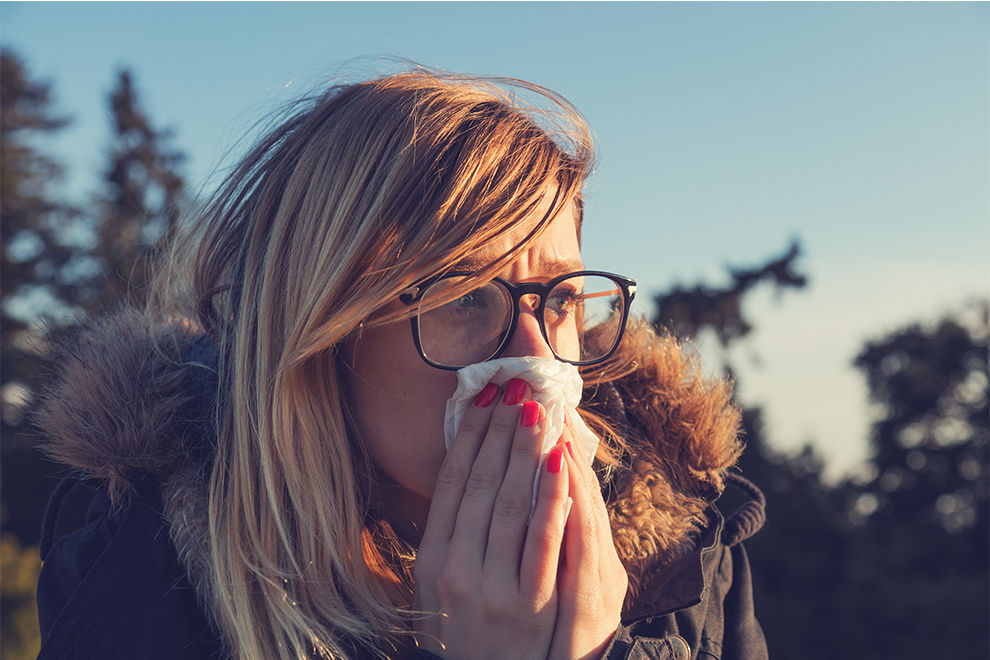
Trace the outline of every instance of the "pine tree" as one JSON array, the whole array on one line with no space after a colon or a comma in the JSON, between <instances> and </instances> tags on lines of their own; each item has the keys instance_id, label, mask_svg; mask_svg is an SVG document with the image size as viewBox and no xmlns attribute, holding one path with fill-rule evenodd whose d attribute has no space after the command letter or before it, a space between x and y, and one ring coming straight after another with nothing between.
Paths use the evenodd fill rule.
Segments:
<instances>
[{"instance_id":1,"label":"pine tree","mask_svg":"<svg viewBox=\"0 0 990 660\"><path fill-rule=\"evenodd\" d=\"M176 170L184 157L169 145L172 136L170 132L156 130L140 106L132 75L128 70L118 72L116 87L109 97L109 108L113 126L113 136L104 173L105 190L100 199L98 236L105 280L100 293L104 304L111 304L126 300L139 303L143 300L151 275L149 270L157 247L173 234L180 215L184 182Z\"/></svg>"},{"instance_id":2,"label":"pine tree","mask_svg":"<svg viewBox=\"0 0 990 660\"><path fill-rule=\"evenodd\" d=\"M42 151L39 145L59 132L69 122L51 109L51 92L48 83L32 80L21 58L5 49L0 55L0 172L2 179L0 210L2 266L2 355L3 437L6 445L17 441L17 434L23 423L23 402L29 394L31 379L37 367L37 358L31 334L32 324L41 312L56 315L65 315L74 311L71 301L65 299L59 274L72 257L72 249L62 241L62 230L76 215L76 211L53 192L63 173L61 165Z\"/></svg>"},{"instance_id":3,"label":"pine tree","mask_svg":"<svg viewBox=\"0 0 990 660\"><path fill-rule=\"evenodd\" d=\"M108 100L113 129L104 176L105 189L91 197L96 202L79 211L49 195L62 168L37 148L38 137L55 133L66 121L51 115L48 85L30 81L21 60L11 53L4 53L3 88L3 363L4 426L2 467L4 526L27 544L36 541L43 507L61 469L42 460L27 432L24 412L30 408L31 391L44 367L38 351L44 348L39 326L55 327L84 316L96 315L125 301L142 304L153 257L165 237L173 230L181 211L183 181L174 169L182 157L168 145L170 134L156 130L140 106L130 72L122 71Z\"/></svg>"},{"instance_id":4,"label":"pine tree","mask_svg":"<svg viewBox=\"0 0 990 660\"><path fill-rule=\"evenodd\" d=\"M75 216L75 211L52 192L62 175L62 167L41 149L41 144L67 126L67 119L55 115L51 106L51 92L49 84L33 80L20 57L10 50L0 51L0 242L2 261L2 316L0 320L3 413L2 417L3 481L4 500L0 505L0 515L5 531L24 494L19 487L24 482L10 476L23 471L25 464L37 469L38 462L28 447L30 440L19 432L25 427L24 407L39 359L32 343L32 324L40 310L62 315L70 309L59 297L58 273L71 257L71 251L60 239L60 229ZM15 535L4 532L0 552L0 608L3 612L0 655L13 659L36 657L40 644L33 590L41 564L35 548L23 546ZM38 470L26 471L35 476Z\"/></svg>"}]
</instances>

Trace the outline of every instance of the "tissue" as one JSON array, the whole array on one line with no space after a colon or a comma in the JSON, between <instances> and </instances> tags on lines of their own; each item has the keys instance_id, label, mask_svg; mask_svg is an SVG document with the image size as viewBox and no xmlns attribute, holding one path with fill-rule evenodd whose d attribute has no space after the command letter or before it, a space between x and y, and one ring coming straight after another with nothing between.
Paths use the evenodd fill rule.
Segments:
<instances>
[{"instance_id":1,"label":"tissue","mask_svg":"<svg viewBox=\"0 0 990 660\"><path fill-rule=\"evenodd\" d=\"M455 438L464 414L482 388L490 382L503 387L511 378L520 378L528 383L532 391L531 398L541 403L547 412L544 421L545 432L541 451L541 467L546 456L560 438L566 417L574 433L572 447L580 458L590 464L597 450L599 439L586 425L576 411L582 395L583 382L576 366L553 359L528 356L492 360L467 366L457 372L458 386L446 405L444 423L445 442L448 451ZM539 480L539 470L534 485L534 504Z\"/></svg>"}]
</instances>

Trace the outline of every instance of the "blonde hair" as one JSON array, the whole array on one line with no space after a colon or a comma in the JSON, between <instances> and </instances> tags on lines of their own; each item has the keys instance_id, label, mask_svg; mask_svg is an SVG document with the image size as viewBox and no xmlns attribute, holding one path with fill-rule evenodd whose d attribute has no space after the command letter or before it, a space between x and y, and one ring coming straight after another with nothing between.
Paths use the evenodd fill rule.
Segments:
<instances>
[{"instance_id":1,"label":"blonde hair","mask_svg":"<svg viewBox=\"0 0 990 660\"><path fill-rule=\"evenodd\" d=\"M589 131L577 111L561 97L538 86L518 81L453 76L418 70L340 87L305 102L254 147L232 173L173 255L173 262L187 266L193 315L219 348L220 392L217 407L217 449L210 482L209 520L213 610L236 658L349 657L370 651L387 657L406 634L411 583L400 543L375 510L372 471L348 403L345 351L361 327L396 322L406 311L384 314L382 308L412 284L445 271L493 238L527 221L549 191L557 190L552 206L521 243L477 275L488 278L519 255L569 202L577 201L594 156ZM534 95L549 110L521 103L518 93Z\"/></svg>"}]
</instances>

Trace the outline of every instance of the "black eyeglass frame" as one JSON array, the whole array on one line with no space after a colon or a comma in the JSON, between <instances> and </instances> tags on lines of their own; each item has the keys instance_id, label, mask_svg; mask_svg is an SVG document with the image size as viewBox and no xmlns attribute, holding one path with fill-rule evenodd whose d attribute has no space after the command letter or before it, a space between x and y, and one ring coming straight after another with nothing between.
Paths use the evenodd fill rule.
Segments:
<instances>
[{"instance_id":1,"label":"black eyeglass frame","mask_svg":"<svg viewBox=\"0 0 990 660\"><path fill-rule=\"evenodd\" d=\"M607 271L584 270L564 274L554 278L545 283L533 282L514 284L498 277L492 278L506 288L511 298L511 316L510 321L495 350L485 361L498 358L505 349L516 329L520 314L520 302L523 296L536 295L539 299L539 304L536 310L536 317L544 340L557 360L577 366L589 366L603 362L613 355L621 341L628 318L631 303L635 296L637 285L634 280ZM603 356L590 360L567 360L559 356L549 340L545 324L545 305L550 292L559 284L568 279L581 276L597 276L609 278L618 285L623 299L623 313L616 339L610 350ZM400 302L411 306L419 301L431 285L444 279L474 275L476 273L465 271L452 271L426 280L408 289L399 295ZM425 353L420 339L419 314L410 319L414 343L421 358L432 367L453 371L463 368L435 363Z\"/></svg>"}]
</instances>

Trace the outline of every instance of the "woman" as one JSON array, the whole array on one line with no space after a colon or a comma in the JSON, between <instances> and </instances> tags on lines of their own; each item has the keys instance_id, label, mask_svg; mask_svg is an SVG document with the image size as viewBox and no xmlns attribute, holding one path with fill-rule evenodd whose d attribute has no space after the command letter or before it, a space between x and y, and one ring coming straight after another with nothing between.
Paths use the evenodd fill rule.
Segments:
<instances>
[{"instance_id":1,"label":"woman","mask_svg":"<svg viewBox=\"0 0 990 660\"><path fill-rule=\"evenodd\" d=\"M585 271L580 255L581 187L593 161L589 133L575 110L552 92L521 82L497 84L418 71L336 88L305 104L263 138L235 170L169 261L179 273L164 280L149 315L121 314L80 330L59 345L57 375L36 417L51 454L102 485L85 527L48 548L38 594L45 657L404 657L483 658L766 657L762 634L754 618L745 552L739 544L762 520L760 497L727 523L713 506L740 451L728 384L702 382L671 338L657 338L641 322L625 328L635 284L621 276ZM456 369L492 359L528 356L580 365L586 391L580 414L601 439L593 469L576 445L573 421L540 458L548 413L524 378L482 388L446 451L443 408L457 386ZM503 86L540 96L552 111L523 107ZM52 499L56 512L65 484Z\"/></svg>"}]
</instances>

